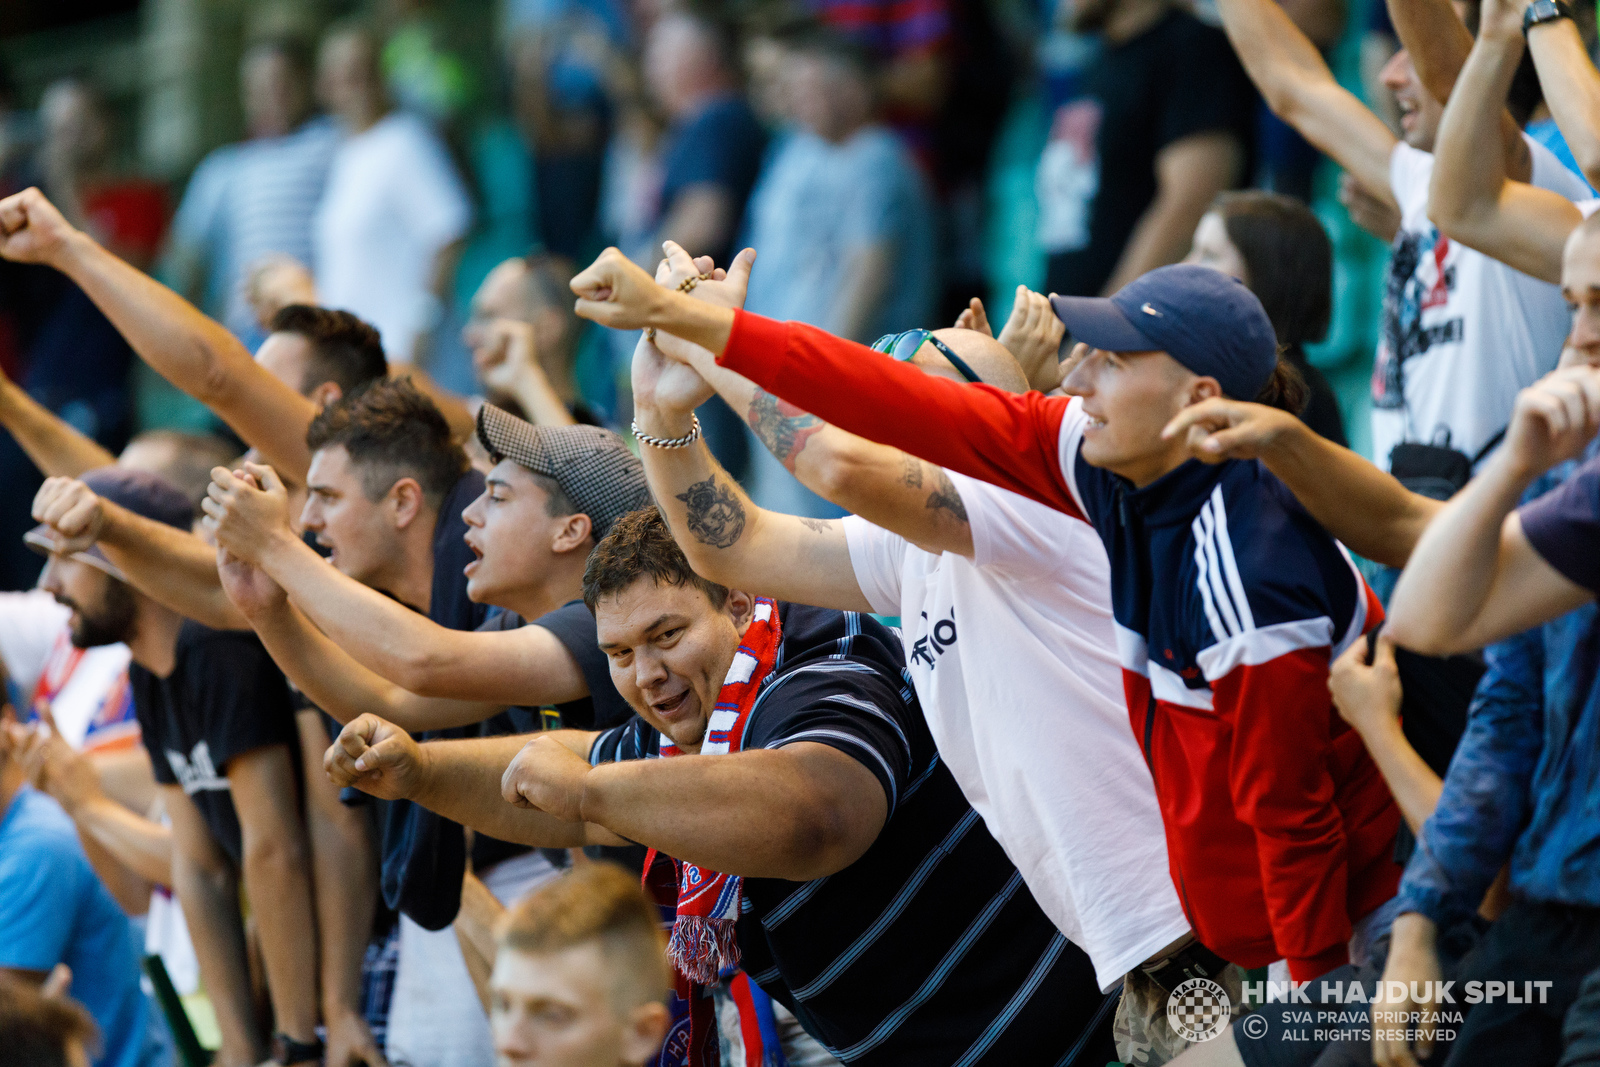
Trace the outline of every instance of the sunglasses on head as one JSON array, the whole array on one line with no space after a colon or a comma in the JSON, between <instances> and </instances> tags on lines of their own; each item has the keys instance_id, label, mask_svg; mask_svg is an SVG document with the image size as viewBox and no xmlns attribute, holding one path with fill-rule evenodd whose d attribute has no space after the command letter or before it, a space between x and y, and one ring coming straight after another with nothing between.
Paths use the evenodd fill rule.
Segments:
<instances>
[{"instance_id":1,"label":"sunglasses on head","mask_svg":"<svg viewBox=\"0 0 1600 1067\"><path fill-rule=\"evenodd\" d=\"M871 345L872 350L891 356L895 361L909 362L924 343L931 343L969 383L981 383L981 379L964 360L942 341L933 335L931 331L923 328L917 328L894 334L886 334Z\"/></svg>"}]
</instances>

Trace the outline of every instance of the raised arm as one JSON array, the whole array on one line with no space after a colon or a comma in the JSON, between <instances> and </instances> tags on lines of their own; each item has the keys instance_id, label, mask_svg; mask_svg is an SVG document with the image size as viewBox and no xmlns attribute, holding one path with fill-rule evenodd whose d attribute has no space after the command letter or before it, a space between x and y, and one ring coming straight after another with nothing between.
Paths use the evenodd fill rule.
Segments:
<instances>
[{"instance_id":1,"label":"raised arm","mask_svg":"<svg viewBox=\"0 0 1600 1067\"><path fill-rule=\"evenodd\" d=\"M1577 25L1570 19L1558 19L1529 28L1527 39L1548 107L1585 177L1592 186L1600 186L1600 73L1590 58ZM1484 8L1507 6L1518 25L1530 0L1490 0Z\"/></svg>"},{"instance_id":2,"label":"raised arm","mask_svg":"<svg viewBox=\"0 0 1600 1067\"><path fill-rule=\"evenodd\" d=\"M1291 491L1313 517L1345 545L1366 558L1392 566L1403 567L1427 524L1444 504L1407 490L1398 480L1353 451L1320 437L1292 414L1265 405L1213 398L1183 409L1162 432L1163 439L1185 437L1191 454L1209 464L1231 459L1260 459Z\"/></svg>"},{"instance_id":3,"label":"raised arm","mask_svg":"<svg viewBox=\"0 0 1600 1067\"><path fill-rule=\"evenodd\" d=\"M870 349L797 323L781 324L744 312L711 305L664 288L612 248L572 280L579 315L619 329L654 327L718 354L718 361L786 400L838 426L904 450L936 464L1008 488L1074 514L1078 512L1060 469L1058 436L1067 401L1033 393L1015 396L986 385L960 385L883 357Z\"/></svg>"},{"instance_id":4,"label":"raised arm","mask_svg":"<svg viewBox=\"0 0 1600 1067\"><path fill-rule=\"evenodd\" d=\"M145 362L170 382L214 410L248 443L296 480L303 480L310 463L304 434L316 412L315 405L255 363L250 354L225 327L206 316L174 292L112 254L72 227L36 188L0 200L0 257L51 266L70 277L93 301Z\"/></svg>"},{"instance_id":5,"label":"raised arm","mask_svg":"<svg viewBox=\"0 0 1600 1067\"><path fill-rule=\"evenodd\" d=\"M0 422L39 470L47 476L77 477L90 470L115 463L116 457L38 402L11 379L0 373Z\"/></svg>"},{"instance_id":6,"label":"raised arm","mask_svg":"<svg viewBox=\"0 0 1600 1067\"><path fill-rule=\"evenodd\" d=\"M1437 137L1428 206L1429 217L1445 235L1535 277L1559 283L1564 241L1582 219L1577 207L1560 194L1508 178L1505 155L1483 147L1502 144L1505 134L1499 112L1523 51L1520 29L1505 25L1504 15L1491 13L1502 5L1486 3L1479 35L1446 106ZM1514 142L1526 151L1520 134L1513 131Z\"/></svg>"},{"instance_id":7,"label":"raised arm","mask_svg":"<svg viewBox=\"0 0 1600 1067\"><path fill-rule=\"evenodd\" d=\"M96 544L136 589L172 610L214 629L247 629L250 624L225 596L217 577L215 549L191 533L136 514L98 496L81 481L54 476L46 480L33 501L34 519L50 525L65 544L76 548Z\"/></svg>"},{"instance_id":8,"label":"raised arm","mask_svg":"<svg viewBox=\"0 0 1600 1067\"><path fill-rule=\"evenodd\" d=\"M1187 136L1162 148L1155 157L1156 195L1135 224L1116 266L1103 288L1108 295L1149 270L1181 260L1191 245L1195 228L1218 194L1234 186L1244 163L1244 151L1236 136L1226 131L1212 130Z\"/></svg>"},{"instance_id":9,"label":"raised arm","mask_svg":"<svg viewBox=\"0 0 1600 1067\"><path fill-rule=\"evenodd\" d=\"M272 469L248 463L246 468L267 487L261 490L222 468L214 469L210 495L203 505L219 543L242 561L255 563L273 579L322 634L356 662L415 695L465 701L536 705L566 702L588 695L587 685L575 661L554 634L536 625L498 633L472 633L445 628L397 601L337 571L292 532L288 522L287 494Z\"/></svg>"},{"instance_id":10,"label":"raised arm","mask_svg":"<svg viewBox=\"0 0 1600 1067\"><path fill-rule=\"evenodd\" d=\"M1339 85L1314 44L1294 24L1275 0L1218 0L1224 27L1245 69L1272 111L1351 173L1370 191L1390 200L1389 158L1397 141L1392 132L1357 97Z\"/></svg>"},{"instance_id":11,"label":"raised arm","mask_svg":"<svg viewBox=\"0 0 1600 1067\"><path fill-rule=\"evenodd\" d=\"M871 611L856 581L841 523L801 518L760 509L719 465L702 439L685 448L659 448L641 440L641 456L653 495L695 571L706 578L736 588L759 589L786 600L848 610ZM667 361L648 339L641 338L634 357L633 380L636 424L646 435L669 440L690 433L692 411L709 391L692 367Z\"/></svg>"},{"instance_id":12,"label":"raised arm","mask_svg":"<svg viewBox=\"0 0 1600 1067\"><path fill-rule=\"evenodd\" d=\"M1432 98L1442 104L1448 102L1474 44L1473 37L1456 13L1449 0L1387 0L1387 9L1401 46L1406 50L1421 82ZM1492 142L1502 145L1504 166L1513 178L1526 181L1531 174L1531 157L1517 124L1505 107L1505 94L1503 90L1498 97L1485 102L1485 122L1498 123L1498 138ZM1480 34L1489 13L1486 9L1480 15ZM1487 9L1493 1L1482 5Z\"/></svg>"},{"instance_id":13,"label":"raised arm","mask_svg":"<svg viewBox=\"0 0 1600 1067\"><path fill-rule=\"evenodd\" d=\"M1449 502L1423 534L1394 591L1390 604L1388 632L1397 644L1426 654L1441 655L1475 650L1552 619L1592 599L1592 594L1557 570L1530 543L1515 509L1523 492L1540 473L1559 462L1577 456L1600 428L1600 368L1581 367L1558 370L1518 394L1505 441L1473 480Z\"/></svg>"}]
</instances>

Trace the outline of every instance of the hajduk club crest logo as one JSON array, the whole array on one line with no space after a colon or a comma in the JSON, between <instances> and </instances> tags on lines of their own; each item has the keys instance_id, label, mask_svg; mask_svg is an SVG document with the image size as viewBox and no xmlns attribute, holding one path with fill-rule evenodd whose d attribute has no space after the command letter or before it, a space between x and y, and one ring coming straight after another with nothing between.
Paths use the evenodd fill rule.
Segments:
<instances>
[{"instance_id":1,"label":"hajduk club crest logo","mask_svg":"<svg viewBox=\"0 0 1600 1067\"><path fill-rule=\"evenodd\" d=\"M1219 1035L1231 1020L1231 1001L1223 986L1206 978L1193 978L1180 983L1170 994L1167 1003L1167 1018L1172 1031L1186 1041L1195 1042L1207 1041Z\"/></svg>"}]
</instances>

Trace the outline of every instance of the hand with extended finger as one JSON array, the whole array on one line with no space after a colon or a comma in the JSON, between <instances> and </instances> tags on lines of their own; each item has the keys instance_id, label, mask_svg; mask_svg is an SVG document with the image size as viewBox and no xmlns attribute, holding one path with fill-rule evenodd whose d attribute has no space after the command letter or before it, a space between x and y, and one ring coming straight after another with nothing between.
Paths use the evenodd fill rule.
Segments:
<instances>
[{"instance_id":1,"label":"hand with extended finger","mask_svg":"<svg viewBox=\"0 0 1600 1067\"><path fill-rule=\"evenodd\" d=\"M1018 360L1032 388L1047 393L1059 386L1062 380L1059 354L1066 327L1055 312L1048 297L1019 285L1012 311L998 338L999 342Z\"/></svg>"},{"instance_id":2,"label":"hand with extended finger","mask_svg":"<svg viewBox=\"0 0 1600 1067\"><path fill-rule=\"evenodd\" d=\"M79 234L37 188L30 188L0 200L0 257L18 262L52 264L69 240Z\"/></svg>"},{"instance_id":3,"label":"hand with extended finger","mask_svg":"<svg viewBox=\"0 0 1600 1067\"><path fill-rule=\"evenodd\" d=\"M62 477L51 477L46 480L35 496L32 512L34 520L51 527L57 541L57 551L68 554L85 550L96 542L103 527L105 519L102 501L89 487L79 480Z\"/></svg>"},{"instance_id":4,"label":"hand with extended finger","mask_svg":"<svg viewBox=\"0 0 1600 1067\"><path fill-rule=\"evenodd\" d=\"M975 330L991 337L995 336L992 327L987 317L986 310L980 298L974 297L969 300L969 305L960 312L954 324L954 328ZM1024 287L1019 286L1019 291Z\"/></svg>"},{"instance_id":5,"label":"hand with extended finger","mask_svg":"<svg viewBox=\"0 0 1600 1067\"><path fill-rule=\"evenodd\" d=\"M295 538L290 524L287 492L281 480L270 466L246 462L242 470L232 471L220 466L212 470L212 482L201 505L205 515L203 524L219 545L241 561L259 563L263 555L278 538Z\"/></svg>"},{"instance_id":6,"label":"hand with extended finger","mask_svg":"<svg viewBox=\"0 0 1600 1067\"><path fill-rule=\"evenodd\" d=\"M756 259L756 250L748 247L740 251L726 270L715 267L711 257L691 257L683 247L670 240L663 243L665 256L658 268L657 281L665 288L685 291L691 298L720 307L742 308L746 298L750 274ZM692 286L687 284L690 278L696 279Z\"/></svg>"},{"instance_id":7,"label":"hand with extended finger","mask_svg":"<svg viewBox=\"0 0 1600 1067\"><path fill-rule=\"evenodd\" d=\"M339 787L353 786L371 795L388 800L405 799L418 789L426 774L427 754L424 748L403 729L372 714L363 714L346 725L325 754L324 767L331 781Z\"/></svg>"},{"instance_id":8,"label":"hand with extended finger","mask_svg":"<svg viewBox=\"0 0 1600 1067\"><path fill-rule=\"evenodd\" d=\"M1532 477L1565 460L1577 457L1600 429L1600 368L1581 366L1555 370L1518 394L1503 446L1507 459L1514 464L1522 475Z\"/></svg>"},{"instance_id":9,"label":"hand with extended finger","mask_svg":"<svg viewBox=\"0 0 1600 1067\"><path fill-rule=\"evenodd\" d=\"M1186 407L1167 424L1161 435L1163 440L1182 440L1191 455L1207 463L1216 463L1231 459L1253 459L1261 457L1286 431L1291 431L1300 425L1299 420L1288 412L1265 405L1214 397Z\"/></svg>"},{"instance_id":10,"label":"hand with extended finger","mask_svg":"<svg viewBox=\"0 0 1600 1067\"><path fill-rule=\"evenodd\" d=\"M583 822L582 808L586 778L592 769L589 763L551 735L533 735L508 766L502 778L502 794L508 802L519 807L538 809L566 821Z\"/></svg>"}]
</instances>

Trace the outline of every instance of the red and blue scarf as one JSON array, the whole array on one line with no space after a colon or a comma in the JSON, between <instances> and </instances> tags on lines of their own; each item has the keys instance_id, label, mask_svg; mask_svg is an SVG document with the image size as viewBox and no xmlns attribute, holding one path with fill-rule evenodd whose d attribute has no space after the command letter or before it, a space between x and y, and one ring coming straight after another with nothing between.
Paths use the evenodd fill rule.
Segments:
<instances>
[{"instance_id":1,"label":"red and blue scarf","mask_svg":"<svg viewBox=\"0 0 1600 1067\"><path fill-rule=\"evenodd\" d=\"M706 988L716 984L720 975L736 968L740 959L735 930L740 912L742 878L675 860L651 848L644 864L644 884L660 904L675 911L667 954L677 976L680 996L693 1007L710 1000ZM782 641L781 624L775 600L757 598L752 619L722 685L699 753L722 754L739 752L753 707L763 682L776 664ZM683 753L663 736L658 750L661 757L677 757ZM690 1044L698 1048L706 1035L702 1030Z\"/></svg>"}]
</instances>

